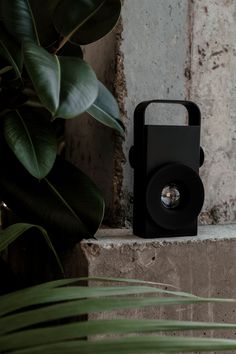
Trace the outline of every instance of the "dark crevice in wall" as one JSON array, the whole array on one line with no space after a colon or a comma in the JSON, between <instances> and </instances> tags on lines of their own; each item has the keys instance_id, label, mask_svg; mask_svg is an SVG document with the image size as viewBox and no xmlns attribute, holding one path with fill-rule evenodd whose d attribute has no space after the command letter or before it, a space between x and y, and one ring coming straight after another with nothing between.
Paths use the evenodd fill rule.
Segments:
<instances>
[{"instance_id":1,"label":"dark crevice in wall","mask_svg":"<svg viewBox=\"0 0 236 354\"><path fill-rule=\"evenodd\" d=\"M123 166L126 160L123 150L123 138L117 134L115 134L114 145L113 185L112 196L112 207L109 214L109 226L117 227L121 227L125 225L125 214L124 209L122 205L123 187ZM127 95L127 91L125 78L124 71L124 56L121 50L122 37L123 29L122 19L120 19L116 29L116 37L115 60L115 69L114 92L115 96L118 102L121 118L124 124L126 119L127 114L125 110L125 98Z\"/></svg>"},{"instance_id":2,"label":"dark crevice in wall","mask_svg":"<svg viewBox=\"0 0 236 354\"><path fill-rule=\"evenodd\" d=\"M186 79L186 100L191 99L192 79L192 66L193 46L193 37L194 17L194 4L193 0L189 0L188 5L188 25L187 29L188 43L188 49L186 59L186 63L185 70L184 74Z\"/></svg>"}]
</instances>

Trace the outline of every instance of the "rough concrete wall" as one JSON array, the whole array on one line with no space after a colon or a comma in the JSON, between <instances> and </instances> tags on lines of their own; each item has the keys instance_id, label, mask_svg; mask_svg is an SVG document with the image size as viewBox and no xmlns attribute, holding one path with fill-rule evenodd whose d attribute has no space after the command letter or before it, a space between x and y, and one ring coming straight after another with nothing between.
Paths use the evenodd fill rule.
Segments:
<instances>
[{"instance_id":1,"label":"rough concrete wall","mask_svg":"<svg viewBox=\"0 0 236 354\"><path fill-rule=\"evenodd\" d=\"M66 122L66 158L90 177L99 187L104 197L107 208L107 217L111 216L111 211L113 203L113 189L114 167L115 163L114 158L116 151L116 135L113 130L104 126L88 115L84 114L76 119L70 120ZM113 31L107 36L99 41L84 47L84 59L92 66L96 73L98 78L113 92L114 86L116 67L116 31Z\"/></svg>"},{"instance_id":2,"label":"rough concrete wall","mask_svg":"<svg viewBox=\"0 0 236 354\"><path fill-rule=\"evenodd\" d=\"M68 158L92 177L102 190L108 206L107 220L112 225L128 225L132 217L132 195L133 173L128 161L128 152L133 140L133 113L136 105L142 100L155 98L170 99L190 99L197 102L202 112L202 125L201 144L205 151L205 163L200 173L206 189L206 199L200 219L200 223L227 223L236 221L236 205L235 201L236 179L236 58L236 2L232 0L177 0L123 0L121 24L113 34L89 47L85 55L95 68L99 77L113 86L120 105L121 112L126 126L126 134L123 146L120 139L115 138L112 131L99 125L91 119L72 121L67 125ZM148 112L148 118L151 123L157 122L166 124L181 123L185 122L185 113L175 108L166 110L152 106Z\"/></svg>"},{"instance_id":3,"label":"rough concrete wall","mask_svg":"<svg viewBox=\"0 0 236 354\"><path fill-rule=\"evenodd\" d=\"M201 171L202 176L206 191L206 195L204 207L204 213L201 219L207 222L213 223L236 222L236 2L233 0L216 0L200 1L194 1L192 8L193 19L192 38L191 79L190 98L196 101L201 108L203 117L202 126L202 145L204 148L206 157L204 166Z\"/></svg>"},{"instance_id":4,"label":"rough concrete wall","mask_svg":"<svg viewBox=\"0 0 236 354\"><path fill-rule=\"evenodd\" d=\"M121 47L124 57L124 71L127 88L127 96L125 100L127 135L124 144L124 151L127 157L129 148L132 144L132 118L134 109L138 102L147 99L155 98L170 99L190 99L199 104L203 116L201 142L206 154L205 164L201 171L206 193L206 199L200 219L201 223L224 223L236 221L236 166L235 162L236 154L236 47L236 1L209 0L205 1L195 0L168 1L164 0L125 0L122 14L123 26L123 41ZM131 210L129 202L132 191L132 171L128 163L124 164L123 203L127 210ZM169 124L174 123L169 114L157 112L163 122ZM158 122L155 113L150 111L150 120ZM176 118L174 111L172 117Z\"/></svg>"},{"instance_id":5,"label":"rough concrete wall","mask_svg":"<svg viewBox=\"0 0 236 354\"><path fill-rule=\"evenodd\" d=\"M187 96L186 78L189 74L189 28L190 24L189 13L189 5L187 0L178 1L166 0L126 0L123 7L122 14L123 29L121 49L124 56L124 74L126 82L127 92L127 96L125 99L126 121L127 133L123 148L127 158L128 152L133 140L133 114L135 106L140 102L147 99L183 99ZM123 185L124 199L123 207L130 211L130 202L132 193L133 177L132 170L127 159L124 169L124 181ZM161 117L161 123L165 124L181 122L175 111L165 111L162 106L162 109L158 108L159 117ZM155 107L146 113L150 123L158 123L157 116L155 110L158 109ZM127 212L127 218L132 217ZM177 112L179 116L179 108Z\"/></svg>"},{"instance_id":6,"label":"rough concrete wall","mask_svg":"<svg viewBox=\"0 0 236 354\"><path fill-rule=\"evenodd\" d=\"M235 282L236 270L235 266L236 248L236 225L199 226L199 235L195 237L174 238L145 240L134 236L128 230L101 230L97 236L98 240L84 240L80 246L88 265L88 276L105 276L136 279L159 282L176 286L178 290L190 292L196 295L207 297L218 297L235 298ZM126 311L117 315L100 313L98 317L110 317L125 316L129 317L164 319L223 322L235 323L235 304L218 304L207 304L183 306L172 306L149 308L133 311ZM216 334L223 337L235 338L236 331L221 331ZM207 336L214 336L214 331L200 332L196 335Z\"/></svg>"}]
</instances>

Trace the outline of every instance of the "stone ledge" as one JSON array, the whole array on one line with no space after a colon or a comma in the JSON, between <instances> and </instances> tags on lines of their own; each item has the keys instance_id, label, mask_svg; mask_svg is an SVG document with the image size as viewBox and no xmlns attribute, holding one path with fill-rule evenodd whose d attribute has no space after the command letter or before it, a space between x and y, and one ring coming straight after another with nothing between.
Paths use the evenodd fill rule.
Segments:
<instances>
[{"instance_id":1,"label":"stone ledge","mask_svg":"<svg viewBox=\"0 0 236 354\"><path fill-rule=\"evenodd\" d=\"M236 298L236 224L233 225L221 225L199 226L198 236L148 239L143 239L132 235L132 230L126 229L101 229L96 235L96 239L83 240L78 247L72 260L73 267L77 263L81 265L81 254L86 266L87 276L102 276L122 278L130 278L144 280L171 285L182 291L186 291L199 296L213 297ZM130 318L134 315L140 318L146 317L151 318L199 321L227 322L236 323L235 304L209 304L185 306L175 306L141 309L134 312L130 310L125 311L123 315ZM236 339L236 331L219 331L218 336ZM107 313L96 314L96 318L113 318L121 314ZM173 290L173 288L167 286L167 289ZM199 332L203 337L205 332ZM213 331L209 334L214 335Z\"/></svg>"},{"instance_id":2,"label":"stone ledge","mask_svg":"<svg viewBox=\"0 0 236 354\"><path fill-rule=\"evenodd\" d=\"M213 241L223 240L236 239L236 224L230 224L228 225L206 225L198 227L198 235L196 236L177 237L155 238L146 239L133 235L131 229L101 229L96 233L95 238L97 239L91 239L83 240L82 243L97 244L108 244L113 243L117 245L120 244L126 244L139 243L137 244L152 243L162 244L165 243L180 243L199 242L208 240Z\"/></svg>"},{"instance_id":3,"label":"stone ledge","mask_svg":"<svg viewBox=\"0 0 236 354\"><path fill-rule=\"evenodd\" d=\"M142 279L172 284L183 290L193 292L200 295L222 295L228 297L236 297L236 224L224 225L199 226L198 236L145 239L133 235L131 229L102 229L95 235L96 239L91 239L83 240L77 248L77 252L80 251L80 258L82 254L87 268L88 275L102 275L114 277L121 277Z\"/></svg>"}]
</instances>

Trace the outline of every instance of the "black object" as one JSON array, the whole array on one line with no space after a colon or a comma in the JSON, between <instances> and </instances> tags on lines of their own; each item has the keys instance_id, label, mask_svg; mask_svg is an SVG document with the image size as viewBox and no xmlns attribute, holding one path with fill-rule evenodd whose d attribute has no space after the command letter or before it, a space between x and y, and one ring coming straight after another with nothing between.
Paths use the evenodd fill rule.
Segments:
<instances>
[{"instance_id":1,"label":"black object","mask_svg":"<svg viewBox=\"0 0 236 354\"><path fill-rule=\"evenodd\" d=\"M202 148L200 148L200 130L201 114L198 106L194 103L189 101L163 100L152 100L140 103L136 108L134 114L134 144L130 150L130 163L134 170L134 198L133 221L133 233L144 238L149 238L167 236L192 236L197 234L197 218L201 210L204 200L204 188L201 180L199 176L199 167L203 164L204 158L204 154ZM189 125L185 126L145 125L145 111L150 103L179 104L185 106L188 112Z\"/></svg>"}]
</instances>

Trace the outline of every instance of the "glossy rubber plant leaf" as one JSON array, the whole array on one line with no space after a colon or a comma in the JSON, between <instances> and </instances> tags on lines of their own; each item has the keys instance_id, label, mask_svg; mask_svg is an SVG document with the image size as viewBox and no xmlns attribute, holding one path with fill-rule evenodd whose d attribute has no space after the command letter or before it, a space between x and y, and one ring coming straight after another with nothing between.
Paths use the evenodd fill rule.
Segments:
<instances>
[{"instance_id":1,"label":"glossy rubber plant leaf","mask_svg":"<svg viewBox=\"0 0 236 354\"><path fill-rule=\"evenodd\" d=\"M28 0L1 0L0 3L1 18L5 27L10 34L15 37L18 42L21 43L26 40L31 40L39 44L39 41L34 19Z\"/></svg>"},{"instance_id":2,"label":"glossy rubber plant leaf","mask_svg":"<svg viewBox=\"0 0 236 354\"><path fill-rule=\"evenodd\" d=\"M99 227L103 217L104 211L104 202L97 188L89 178L71 164L59 158L56 161L46 180L39 181L30 175L21 165L10 152L6 153L6 148L4 148L5 154L1 158L2 167L0 177L0 198L25 222L39 225L45 228L54 238L53 240L63 241L65 246L66 243L77 242L83 238L92 237Z\"/></svg>"},{"instance_id":3,"label":"glossy rubber plant leaf","mask_svg":"<svg viewBox=\"0 0 236 354\"><path fill-rule=\"evenodd\" d=\"M56 6L60 0L43 0L43 6L41 1L37 0L29 0L30 7L31 7L36 26L39 38L40 43L43 47L48 49L50 46L57 42L58 38L58 34L54 27L52 17L53 19L53 13L56 7Z\"/></svg>"},{"instance_id":4,"label":"glossy rubber plant leaf","mask_svg":"<svg viewBox=\"0 0 236 354\"><path fill-rule=\"evenodd\" d=\"M23 57L21 48L14 39L13 37L8 34L2 25L0 25L0 55L5 58L8 62L13 68L14 69L16 78L21 78L21 73L23 65Z\"/></svg>"},{"instance_id":5,"label":"glossy rubber plant leaf","mask_svg":"<svg viewBox=\"0 0 236 354\"><path fill-rule=\"evenodd\" d=\"M113 96L112 95L100 81L99 83L99 90L98 95L94 103L90 107L87 111L88 113L101 123L116 130L122 135L124 134L124 128L123 124L120 119L120 115L119 108L117 102Z\"/></svg>"},{"instance_id":6,"label":"glossy rubber plant leaf","mask_svg":"<svg viewBox=\"0 0 236 354\"><path fill-rule=\"evenodd\" d=\"M14 70L16 75L16 78L21 78L21 74L18 66L14 59L9 50L1 40L0 41L0 55L4 57L7 60Z\"/></svg>"},{"instance_id":7,"label":"glossy rubber plant leaf","mask_svg":"<svg viewBox=\"0 0 236 354\"><path fill-rule=\"evenodd\" d=\"M120 0L63 0L58 3L53 16L53 19L56 30L64 37L64 44L68 39L80 44L87 44L95 41L101 38L113 29L118 20L121 9L121 4Z\"/></svg>"},{"instance_id":8,"label":"glossy rubber plant leaf","mask_svg":"<svg viewBox=\"0 0 236 354\"><path fill-rule=\"evenodd\" d=\"M82 49L79 44L68 42L58 51L58 55L61 56L67 56L78 57L82 59L83 57L83 53Z\"/></svg>"},{"instance_id":9,"label":"glossy rubber plant leaf","mask_svg":"<svg viewBox=\"0 0 236 354\"><path fill-rule=\"evenodd\" d=\"M9 111L4 117L3 125L4 129L4 135L5 139L17 158L32 176L41 179L47 175L51 169L56 159L57 147L56 138L51 128L51 124L47 122L41 117L37 116L34 112L26 110L22 115L17 111Z\"/></svg>"},{"instance_id":10,"label":"glossy rubber plant leaf","mask_svg":"<svg viewBox=\"0 0 236 354\"><path fill-rule=\"evenodd\" d=\"M86 111L96 99L98 91L98 84L96 76L94 72L90 66L80 58L70 57L59 57L55 55L49 54L46 50L32 42L27 41L23 45L25 63L28 73L33 83L35 89L42 102L45 106L52 114L54 118L58 117L63 118L72 118Z\"/></svg>"},{"instance_id":11,"label":"glossy rubber plant leaf","mask_svg":"<svg viewBox=\"0 0 236 354\"><path fill-rule=\"evenodd\" d=\"M30 229L35 228L40 231L46 242L53 253L55 257L60 269L61 269L62 274L64 274L63 266L62 266L61 262L47 233L46 230L41 227L37 225L28 224L22 223L19 223L11 225L5 229L0 231L0 253L4 250L13 242L20 236Z\"/></svg>"}]
</instances>

